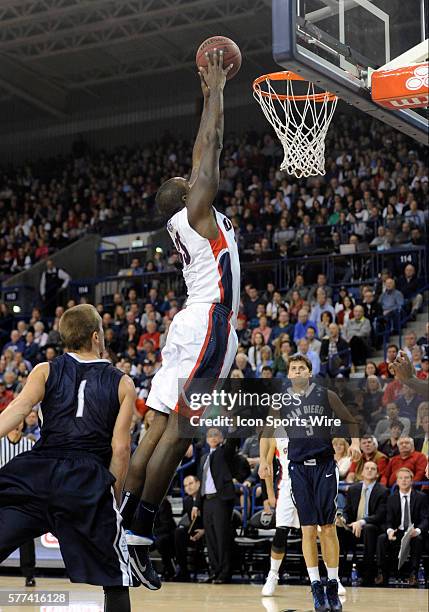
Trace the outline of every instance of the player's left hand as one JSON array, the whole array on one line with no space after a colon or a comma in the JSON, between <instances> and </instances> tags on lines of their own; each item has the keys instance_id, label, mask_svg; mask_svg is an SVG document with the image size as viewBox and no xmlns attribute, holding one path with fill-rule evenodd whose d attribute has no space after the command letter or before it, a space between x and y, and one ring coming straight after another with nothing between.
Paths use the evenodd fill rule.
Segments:
<instances>
[{"instance_id":1,"label":"player's left hand","mask_svg":"<svg viewBox=\"0 0 429 612\"><path fill-rule=\"evenodd\" d=\"M199 540L203 537L204 533L204 529L196 529L194 535L190 537L190 541L191 539L194 543L195 542Z\"/></svg>"},{"instance_id":2,"label":"player's left hand","mask_svg":"<svg viewBox=\"0 0 429 612\"><path fill-rule=\"evenodd\" d=\"M419 535L415 528L410 532L410 537L413 538L417 537Z\"/></svg>"},{"instance_id":3,"label":"player's left hand","mask_svg":"<svg viewBox=\"0 0 429 612\"><path fill-rule=\"evenodd\" d=\"M356 538L358 538L361 536L362 530L362 525L360 521L355 521L350 524L350 526L352 529L353 533Z\"/></svg>"},{"instance_id":4,"label":"player's left hand","mask_svg":"<svg viewBox=\"0 0 429 612\"><path fill-rule=\"evenodd\" d=\"M349 448L348 450L348 454L351 458L353 462L359 461L359 460L361 457L361 452L359 447L352 444Z\"/></svg>"},{"instance_id":5,"label":"player's left hand","mask_svg":"<svg viewBox=\"0 0 429 612\"><path fill-rule=\"evenodd\" d=\"M426 467L425 474L426 478L428 478L429 480L429 460Z\"/></svg>"},{"instance_id":6,"label":"player's left hand","mask_svg":"<svg viewBox=\"0 0 429 612\"><path fill-rule=\"evenodd\" d=\"M398 380L404 383L415 375L414 368L410 360L407 355L404 351L400 350L396 358L390 366L391 369L395 375Z\"/></svg>"}]
</instances>

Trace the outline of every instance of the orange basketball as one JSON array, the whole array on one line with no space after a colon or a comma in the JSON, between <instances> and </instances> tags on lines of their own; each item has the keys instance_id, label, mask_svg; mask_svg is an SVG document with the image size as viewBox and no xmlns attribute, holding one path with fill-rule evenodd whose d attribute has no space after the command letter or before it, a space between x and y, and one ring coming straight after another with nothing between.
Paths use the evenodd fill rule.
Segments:
<instances>
[{"instance_id":1,"label":"orange basketball","mask_svg":"<svg viewBox=\"0 0 429 612\"><path fill-rule=\"evenodd\" d=\"M199 47L196 54L196 61L197 67L207 67L208 61L204 53L214 51L214 49L223 50L224 60L224 68L233 63L232 68L228 74L226 79L231 79L237 73L241 66L242 58L240 50L237 44L229 38L222 36L212 36L204 41Z\"/></svg>"}]
</instances>

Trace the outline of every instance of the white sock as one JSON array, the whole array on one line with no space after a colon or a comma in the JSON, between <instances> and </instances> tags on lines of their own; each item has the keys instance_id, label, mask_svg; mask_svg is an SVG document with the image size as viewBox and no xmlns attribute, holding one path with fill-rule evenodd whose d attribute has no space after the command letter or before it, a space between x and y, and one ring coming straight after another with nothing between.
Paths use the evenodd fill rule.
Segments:
<instances>
[{"instance_id":1,"label":"white sock","mask_svg":"<svg viewBox=\"0 0 429 612\"><path fill-rule=\"evenodd\" d=\"M278 573L280 566L282 562L282 559L274 559L272 556L271 558L271 562L270 571L272 571Z\"/></svg>"},{"instance_id":2,"label":"white sock","mask_svg":"<svg viewBox=\"0 0 429 612\"><path fill-rule=\"evenodd\" d=\"M332 568L330 568L326 566L328 577L329 580L334 580L338 581L338 567Z\"/></svg>"},{"instance_id":3,"label":"white sock","mask_svg":"<svg viewBox=\"0 0 429 612\"><path fill-rule=\"evenodd\" d=\"M308 574L310 579L311 584L312 583L315 581L320 581L320 577L319 570L318 566L314 567L307 567Z\"/></svg>"}]
</instances>

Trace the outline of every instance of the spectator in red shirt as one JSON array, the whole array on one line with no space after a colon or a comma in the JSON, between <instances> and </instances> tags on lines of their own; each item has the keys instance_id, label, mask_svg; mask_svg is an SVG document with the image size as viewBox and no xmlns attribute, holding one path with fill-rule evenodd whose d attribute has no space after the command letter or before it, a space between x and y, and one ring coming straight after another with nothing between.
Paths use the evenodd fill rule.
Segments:
<instances>
[{"instance_id":1,"label":"spectator in red shirt","mask_svg":"<svg viewBox=\"0 0 429 612\"><path fill-rule=\"evenodd\" d=\"M360 446L362 453L361 458L356 462L352 462L347 476L345 481L351 483L363 481L363 476L362 474L364 465L368 461L374 462L377 466L380 477L384 474L390 460L382 453L378 449L378 444L377 440L374 436L368 435L370 436L365 436L360 439Z\"/></svg>"},{"instance_id":2,"label":"spectator in red shirt","mask_svg":"<svg viewBox=\"0 0 429 612\"><path fill-rule=\"evenodd\" d=\"M401 396L402 384L395 375L395 379L388 383L384 391L382 400L382 404L385 406L390 403L394 402L395 403L399 400Z\"/></svg>"},{"instance_id":3,"label":"spectator in red shirt","mask_svg":"<svg viewBox=\"0 0 429 612\"><path fill-rule=\"evenodd\" d=\"M397 356L398 352L398 346L394 344L387 345L386 354L386 361L379 364L377 369L378 371L378 375L384 378L393 378L393 374L389 370L389 365L394 362Z\"/></svg>"},{"instance_id":4,"label":"spectator in red shirt","mask_svg":"<svg viewBox=\"0 0 429 612\"><path fill-rule=\"evenodd\" d=\"M143 349L145 341L149 340L152 341L155 350L159 350L160 338L160 333L157 329L157 324L152 321L148 321L146 327L146 333L142 334L139 340L138 347L137 347L139 351Z\"/></svg>"},{"instance_id":5,"label":"spectator in red shirt","mask_svg":"<svg viewBox=\"0 0 429 612\"><path fill-rule=\"evenodd\" d=\"M5 382L1 381L0 382L0 412L2 412L9 404L14 398L14 393L6 388Z\"/></svg>"},{"instance_id":6,"label":"spectator in red shirt","mask_svg":"<svg viewBox=\"0 0 429 612\"><path fill-rule=\"evenodd\" d=\"M417 372L417 378L424 380L427 380L429 377L429 357L425 355L422 359L421 364L421 370Z\"/></svg>"},{"instance_id":7,"label":"spectator in red shirt","mask_svg":"<svg viewBox=\"0 0 429 612\"><path fill-rule=\"evenodd\" d=\"M381 479L381 483L390 487L396 483L397 473L400 468L408 468L413 472L414 476L413 480L416 482L421 481L425 479L425 471L427 464L427 457L421 452L415 451L413 438L408 437L400 438L398 443L399 455L392 457Z\"/></svg>"}]
</instances>

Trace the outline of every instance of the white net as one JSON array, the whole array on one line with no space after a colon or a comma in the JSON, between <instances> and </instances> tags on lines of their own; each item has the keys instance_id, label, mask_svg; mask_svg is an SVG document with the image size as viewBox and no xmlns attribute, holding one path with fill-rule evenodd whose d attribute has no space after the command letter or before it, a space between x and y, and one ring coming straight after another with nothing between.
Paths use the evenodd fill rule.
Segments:
<instances>
[{"instance_id":1,"label":"white net","mask_svg":"<svg viewBox=\"0 0 429 612\"><path fill-rule=\"evenodd\" d=\"M287 79L281 80L286 89L284 94L276 93L268 76L264 81L255 87L253 95L260 105L267 119L273 127L284 148L284 157L280 169L299 178L325 174L325 138L337 104L338 99L328 92L320 93L315 92L314 83L308 82L307 94L301 95L294 94L294 81Z\"/></svg>"}]
</instances>

